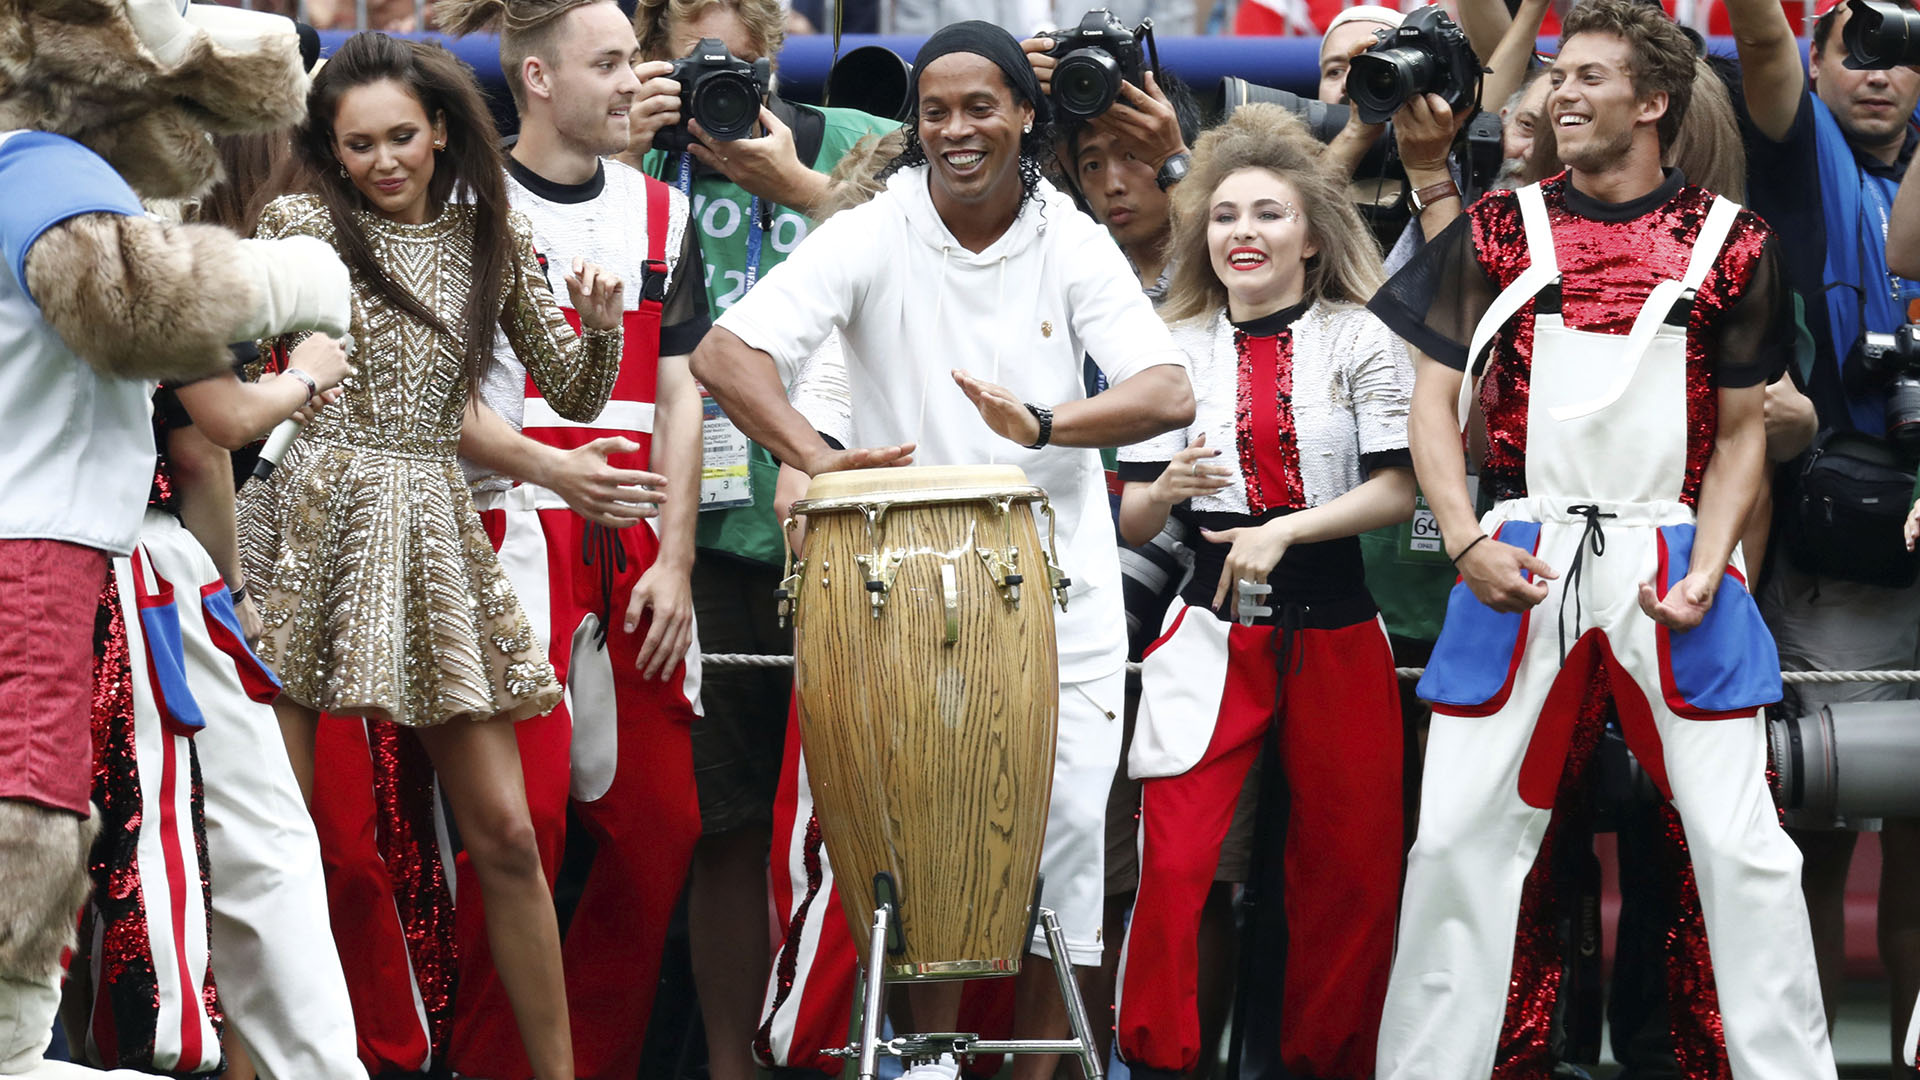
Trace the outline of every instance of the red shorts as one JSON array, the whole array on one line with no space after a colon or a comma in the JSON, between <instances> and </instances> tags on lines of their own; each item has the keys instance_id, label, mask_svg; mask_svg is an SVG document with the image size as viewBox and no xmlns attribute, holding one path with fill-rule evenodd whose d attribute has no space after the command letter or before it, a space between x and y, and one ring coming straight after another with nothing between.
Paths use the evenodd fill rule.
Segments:
<instances>
[{"instance_id":1,"label":"red shorts","mask_svg":"<svg viewBox=\"0 0 1920 1080\"><path fill-rule=\"evenodd\" d=\"M92 772L91 718L95 614L108 573L109 555L99 550L59 540L0 540L0 670L0 798L23 800L85 816L89 812Z\"/></svg>"}]
</instances>

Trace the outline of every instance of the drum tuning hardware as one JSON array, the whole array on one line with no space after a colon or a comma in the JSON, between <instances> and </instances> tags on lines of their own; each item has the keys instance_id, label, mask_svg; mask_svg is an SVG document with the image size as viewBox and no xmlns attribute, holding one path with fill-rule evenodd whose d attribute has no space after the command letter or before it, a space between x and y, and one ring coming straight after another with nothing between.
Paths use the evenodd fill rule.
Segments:
<instances>
[{"instance_id":1,"label":"drum tuning hardware","mask_svg":"<svg viewBox=\"0 0 1920 1080\"><path fill-rule=\"evenodd\" d=\"M1002 550L990 548L975 549L985 564L995 584L1001 591L1004 600L1015 608L1019 607L1021 586L1025 578L1019 571L1019 549L1013 545Z\"/></svg>"},{"instance_id":2,"label":"drum tuning hardware","mask_svg":"<svg viewBox=\"0 0 1920 1080\"><path fill-rule=\"evenodd\" d=\"M878 618L894 579L906 553L899 549L888 549L877 553L856 555L856 559L865 575L865 583L870 601L870 611L874 618Z\"/></svg>"},{"instance_id":3,"label":"drum tuning hardware","mask_svg":"<svg viewBox=\"0 0 1920 1080\"><path fill-rule=\"evenodd\" d=\"M1050 587L1062 612L1068 610L1068 592L1072 584L1072 580L1063 573L1059 562L1058 547L1059 525L1050 501L1043 499L1040 504L1040 508L1048 524L1048 549L1045 559Z\"/></svg>"},{"instance_id":4,"label":"drum tuning hardware","mask_svg":"<svg viewBox=\"0 0 1920 1080\"><path fill-rule=\"evenodd\" d=\"M951 560L945 560L941 563L940 572L943 600L945 632L944 645L949 646L957 645L960 637L960 627L958 589L955 565Z\"/></svg>"},{"instance_id":5,"label":"drum tuning hardware","mask_svg":"<svg viewBox=\"0 0 1920 1080\"><path fill-rule=\"evenodd\" d=\"M792 623L795 607L804 577L805 561L790 561L787 575L783 578L775 592L778 624L781 629L787 629Z\"/></svg>"}]
</instances>

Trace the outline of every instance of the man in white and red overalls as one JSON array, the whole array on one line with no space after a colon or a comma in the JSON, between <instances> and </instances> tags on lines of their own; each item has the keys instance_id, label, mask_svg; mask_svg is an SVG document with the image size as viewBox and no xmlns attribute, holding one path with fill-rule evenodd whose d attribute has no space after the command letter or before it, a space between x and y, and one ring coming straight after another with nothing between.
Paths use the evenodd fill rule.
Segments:
<instances>
[{"instance_id":1,"label":"man in white and red overalls","mask_svg":"<svg viewBox=\"0 0 1920 1080\"><path fill-rule=\"evenodd\" d=\"M1766 754L1760 709L1781 697L1778 656L1747 589L1735 544L1764 479L1763 386L1790 348L1786 295L1770 233L1756 217L1660 165L1690 99L1696 59L1687 37L1657 8L1630 0L1590 0L1568 15L1547 106L1567 172L1534 186L1482 198L1381 291L1371 308L1420 351L1410 431L1416 471L1461 576L1419 693L1434 704L1418 836L1411 855L1378 1052L1379 1080L1492 1076L1505 1007L1522 889L1550 816L1582 693L1595 664L1608 667L1627 743L1681 817L1693 856L1733 1077L1819 1080L1835 1076L1800 883L1800 855L1780 827L1765 781ZM1487 434L1481 482L1495 506L1479 519L1467 493L1461 437L1476 385Z\"/></svg>"},{"instance_id":2,"label":"man in white and red overalls","mask_svg":"<svg viewBox=\"0 0 1920 1080\"><path fill-rule=\"evenodd\" d=\"M535 247L554 282L581 258L612 269L629 282L622 366L608 407L589 425L555 415L505 345L480 395L521 437L484 414L463 433L462 452L470 464L514 476L480 475L475 484L475 506L568 694L564 707L516 727L529 798L549 880L559 869L568 805L595 841L594 860L562 946L577 1073L584 1080L633 1077L638 1069L667 929L700 829L690 741L700 680L689 576L700 479L700 403L686 357L708 329L701 263L686 198L667 186L604 156L628 145L627 107L642 85L631 68L639 49L629 20L611 0L507 6L500 46L520 118L519 136L507 159L509 200L532 224ZM533 1075L518 1041L463 864L458 897L462 971L447 1062L458 1073L501 1080L525 1080ZM563 474L603 458L603 475L650 487L626 503L597 501Z\"/></svg>"}]
</instances>

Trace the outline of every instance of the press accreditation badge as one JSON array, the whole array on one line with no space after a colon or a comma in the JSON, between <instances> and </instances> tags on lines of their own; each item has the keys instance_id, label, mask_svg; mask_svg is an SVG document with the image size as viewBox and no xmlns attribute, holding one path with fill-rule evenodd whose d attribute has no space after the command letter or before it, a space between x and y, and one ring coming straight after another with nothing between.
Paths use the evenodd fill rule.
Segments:
<instances>
[{"instance_id":1,"label":"press accreditation badge","mask_svg":"<svg viewBox=\"0 0 1920 1080\"><path fill-rule=\"evenodd\" d=\"M700 493L700 511L750 507L754 502L750 481L750 441L725 415L717 401L702 386L701 397L703 412L703 466Z\"/></svg>"},{"instance_id":2,"label":"press accreditation badge","mask_svg":"<svg viewBox=\"0 0 1920 1080\"><path fill-rule=\"evenodd\" d=\"M1398 527L1398 557L1405 562L1448 562L1440 529L1436 518L1423 494L1416 493L1413 518ZM1478 476L1468 475L1467 480L1469 501L1477 501Z\"/></svg>"}]
</instances>

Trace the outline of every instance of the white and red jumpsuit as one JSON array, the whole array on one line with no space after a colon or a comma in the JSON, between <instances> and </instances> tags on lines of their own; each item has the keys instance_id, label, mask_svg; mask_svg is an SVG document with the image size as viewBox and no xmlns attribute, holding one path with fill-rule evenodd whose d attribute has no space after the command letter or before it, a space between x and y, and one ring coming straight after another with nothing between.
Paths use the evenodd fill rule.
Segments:
<instances>
[{"instance_id":1,"label":"white and red jumpsuit","mask_svg":"<svg viewBox=\"0 0 1920 1080\"><path fill-rule=\"evenodd\" d=\"M102 1064L182 1074L214 1072L222 1063L221 1010L246 1040L260 1074L268 1080L362 1080L347 990L329 922L318 844L271 706L280 686L242 638L226 583L200 542L182 525L166 443L168 431L191 422L169 389L156 396L155 433L160 452L148 512L134 553L114 559L97 624L94 708L94 795L104 825L89 862L95 886L85 923L91 979L84 1056Z\"/></svg>"},{"instance_id":2,"label":"white and red jumpsuit","mask_svg":"<svg viewBox=\"0 0 1920 1080\"><path fill-rule=\"evenodd\" d=\"M1201 911L1244 782L1272 727L1282 771L1264 797L1289 800L1284 851L1286 874L1285 1018L1280 1030L1282 1061L1295 1074L1359 1080L1371 1074L1376 1023L1386 983L1402 868L1402 727L1390 645L1366 585L1357 537L1344 537L1290 548L1269 575L1271 613L1246 626L1210 609L1229 544L1196 543L1194 574L1143 661L1141 702L1128 768L1141 783L1139 888L1119 967L1117 1042L1130 1067L1158 1075L1191 1071L1201 1059L1196 943ZM1350 305L1305 301L1261 319L1234 325L1224 314L1174 330L1190 359L1196 402L1194 426L1121 450L1123 480L1150 483L1199 434L1224 451L1208 464L1228 470L1228 486L1174 510L1189 527L1219 532L1323 505L1357 487L1377 468L1410 468L1406 426L1413 375L1405 347L1372 314Z\"/></svg>"},{"instance_id":3,"label":"white and red jumpsuit","mask_svg":"<svg viewBox=\"0 0 1920 1080\"><path fill-rule=\"evenodd\" d=\"M1385 1080L1489 1075L1507 1001L1521 891L1549 819L1594 650L1609 673L1628 745L1679 813L1694 862L1732 1070L1742 1080L1834 1077L1800 878L1800 854L1781 829L1765 782L1765 741L1758 709L1780 698L1779 661L1735 559L1704 622L1687 633L1671 633L1640 610L1638 588L1648 582L1662 595L1688 573L1697 499L1715 447L1718 390L1762 382L1781 337L1766 228L1753 216L1672 174L1658 190L1628 205L1601 204L1580 194L1565 177L1484 199L1375 299L1375 312L1432 357L1456 365L1488 355L1480 396L1490 447L1481 477L1499 499L1481 523L1488 536L1532 552L1558 570L1543 602L1521 614L1495 613L1459 584L1419 693L1433 704L1417 842L1410 854L1398 942L1380 1035L1377 1075ZM1461 300L1425 308L1403 285L1425 281ZM1461 391L1463 422L1474 380Z\"/></svg>"},{"instance_id":4,"label":"white and red jumpsuit","mask_svg":"<svg viewBox=\"0 0 1920 1080\"><path fill-rule=\"evenodd\" d=\"M689 732L697 712L699 666L695 645L664 680L643 680L635 661L652 623L644 616L631 632L623 628L629 593L657 558L661 545L650 520L619 531L587 522L549 490L523 483L504 490L481 480L475 507L567 693L562 707L516 726L529 802L550 882L560 863L569 803L595 842L593 865L564 938L563 951L577 1075L626 1080L637 1073L667 928L700 829ZM566 296L564 275L577 257L610 270L627 282L623 364L608 406L591 425L567 421L552 410L508 350L481 391L488 404L537 442L568 450L609 435L630 438L640 449L609 458L616 468L650 469L656 384L663 343L674 353L688 353L705 329L705 317L662 328L672 288L703 289L684 197L630 167L607 161L586 185L554 185L514 162L509 165L509 201L528 218L556 296ZM461 857L456 891L460 973L448 1062L459 1073L501 1080L532 1077L505 994L491 965L477 883Z\"/></svg>"}]
</instances>

